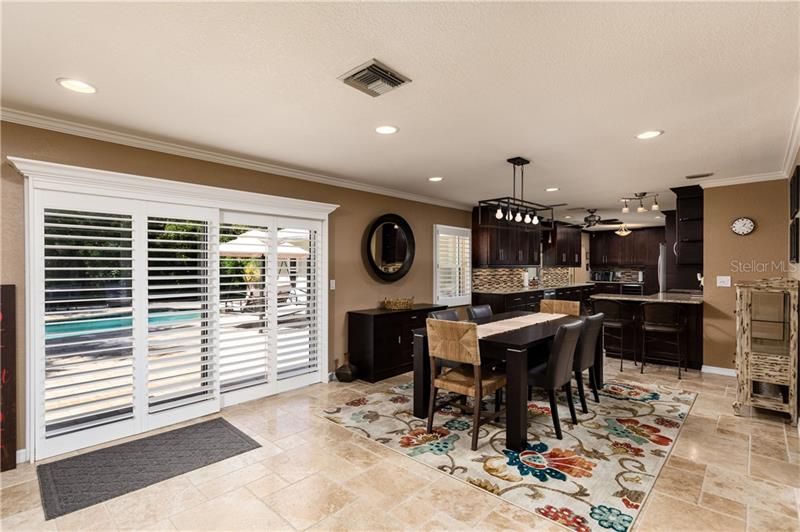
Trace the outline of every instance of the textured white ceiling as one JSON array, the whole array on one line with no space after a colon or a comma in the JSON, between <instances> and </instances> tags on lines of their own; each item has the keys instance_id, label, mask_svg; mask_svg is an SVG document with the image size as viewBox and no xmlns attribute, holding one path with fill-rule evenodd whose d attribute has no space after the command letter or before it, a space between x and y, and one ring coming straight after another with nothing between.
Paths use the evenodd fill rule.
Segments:
<instances>
[{"instance_id":1,"label":"textured white ceiling","mask_svg":"<svg viewBox=\"0 0 800 532\"><path fill-rule=\"evenodd\" d=\"M639 191L660 191L687 183L683 175L710 171L723 178L781 171L798 102L800 3L569 3L525 4L377 3L275 4L3 3L2 24L2 105L227 152L465 204L511 192L509 156L522 155L534 161L527 171L527 199L603 208L599 214L619 216L617 197ZM414 80L409 85L375 99L342 84L336 77L374 56ZM95 83L99 93L89 96L67 92L53 82L61 75ZM665 129L665 136L643 143L633 135L647 129ZM393 136L375 135L375 126L395 124L401 131ZM442 183L428 183L431 175L446 176ZM561 187L558 193L542 192L548 185ZM672 197L661 197L664 208L674 203Z\"/></svg>"}]
</instances>

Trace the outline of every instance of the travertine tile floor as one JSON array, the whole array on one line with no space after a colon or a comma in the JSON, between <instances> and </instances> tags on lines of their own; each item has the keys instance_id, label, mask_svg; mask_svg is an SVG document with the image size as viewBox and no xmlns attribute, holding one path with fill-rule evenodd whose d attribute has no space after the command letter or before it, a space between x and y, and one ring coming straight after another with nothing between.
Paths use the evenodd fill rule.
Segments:
<instances>
[{"instance_id":1,"label":"travertine tile floor","mask_svg":"<svg viewBox=\"0 0 800 532\"><path fill-rule=\"evenodd\" d=\"M552 523L316 417L315 413L325 406L337 404L410 379L409 374L375 385L362 382L321 384L275 397L227 408L220 414L263 444L261 448L54 520L44 522L34 468L28 463L0 476L0 529L5 530L242 530L344 530L419 529L424 530L561 529ZM730 405L735 391L734 378L690 372L680 384L700 394L637 524L638 530L800 530L800 439L796 430L772 416L758 413L748 418L733 417ZM676 384L675 369L649 365L644 376L628 364L622 378L633 382ZM618 376L618 362L610 361L605 365L608 377Z\"/></svg>"}]
</instances>

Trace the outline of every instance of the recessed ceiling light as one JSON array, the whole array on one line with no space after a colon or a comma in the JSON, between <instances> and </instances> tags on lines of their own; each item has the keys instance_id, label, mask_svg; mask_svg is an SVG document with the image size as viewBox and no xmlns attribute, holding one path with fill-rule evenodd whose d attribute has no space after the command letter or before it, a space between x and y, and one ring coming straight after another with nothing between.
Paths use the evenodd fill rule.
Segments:
<instances>
[{"instance_id":1,"label":"recessed ceiling light","mask_svg":"<svg viewBox=\"0 0 800 532\"><path fill-rule=\"evenodd\" d=\"M58 78L56 81L58 84L67 89L76 92L86 94L92 94L97 92L96 88L88 83L76 79L66 78Z\"/></svg>"},{"instance_id":2,"label":"recessed ceiling light","mask_svg":"<svg viewBox=\"0 0 800 532\"><path fill-rule=\"evenodd\" d=\"M572 217L571 215L567 215L563 217L566 219L571 219Z\"/></svg>"},{"instance_id":3,"label":"recessed ceiling light","mask_svg":"<svg viewBox=\"0 0 800 532\"><path fill-rule=\"evenodd\" d=\"M375 129L376 133L383 135L388 135L395 134L398 130L398 128L394 126L388 125L382 125L384 126L380 126Z\"/></svg>"},{"instance_id":4,"label":"recessed ceiling light","mask_svg":"<svg viewBox=\"0 0 800 532\"><path fill-rule=\"evenodd\" d=\"M432 176L434 177L429 177L428 180L432 182L439 182L443 180L443 177L437 176Z\"/></svg>"},{"instance_id":5,"label":"recessed ceiling light","mask_svg":"<svg viewBox=\"0 0 800 532\"><path fill-rule=\"evenodd\" d=\"M636 138L640 140L646 140L650 139L655 138L663 134L665 132L662 130L648 130L650 131L645 131L637 135L636 134Z\"/></svg>"},{"instance_id":6,"label":"recessed ceiling light","mask_svg":"<svg viewBox=\"0 0 800 532\"><path fill-rule=\"evenodd\" d=\"M656 216L653 218L657 219L661 219L663 217L661 216Z\"/></svg>"},{"instance_id":7,"label":"recessed ceiling light","mask_svg":"<svg viewBox=\"0 0 800 532\"><path fill-rule=\"evenodd\" d=\"M554 192L559 190L559 188L557 187L550 187L545 189L546 192Z\"/></svg>"}]
</instances>

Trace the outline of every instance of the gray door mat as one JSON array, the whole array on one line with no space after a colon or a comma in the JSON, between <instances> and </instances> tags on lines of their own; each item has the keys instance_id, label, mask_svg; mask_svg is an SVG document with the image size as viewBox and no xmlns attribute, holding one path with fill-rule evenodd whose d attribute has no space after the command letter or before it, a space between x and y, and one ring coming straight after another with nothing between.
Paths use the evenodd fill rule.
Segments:
<instances>
[{"instance_id":1,"label":"gray door mat","mask_svg":"<svg viewBox=\"0 0 800 532\"><path fill-rule=\"evenodd\" d=\"M122 495L260 447L258 443L221 417L114 446L40 465L37 468L41 497L46 519L52 519Z\"/></svg>"}]
</instances>

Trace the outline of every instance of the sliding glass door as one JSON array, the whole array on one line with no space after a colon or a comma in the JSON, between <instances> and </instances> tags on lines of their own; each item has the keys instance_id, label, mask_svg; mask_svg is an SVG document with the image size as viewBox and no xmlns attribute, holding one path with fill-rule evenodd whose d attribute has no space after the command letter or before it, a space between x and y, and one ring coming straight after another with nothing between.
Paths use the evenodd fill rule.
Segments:
<instances>
[{"instance_id":1,"label":"sliding glass door","mask_svg":"<svg viewBox=\"0 0 800 532\"><path fill-rule=\"evenodd\" d=\"M320 381L321 222L129 199L99 198L77 192L39 191L35 204L31 282L33 331L33 394L37 459L120 438L218 411L221 405L243 401Z\"/></svg>"}]
</instances>

